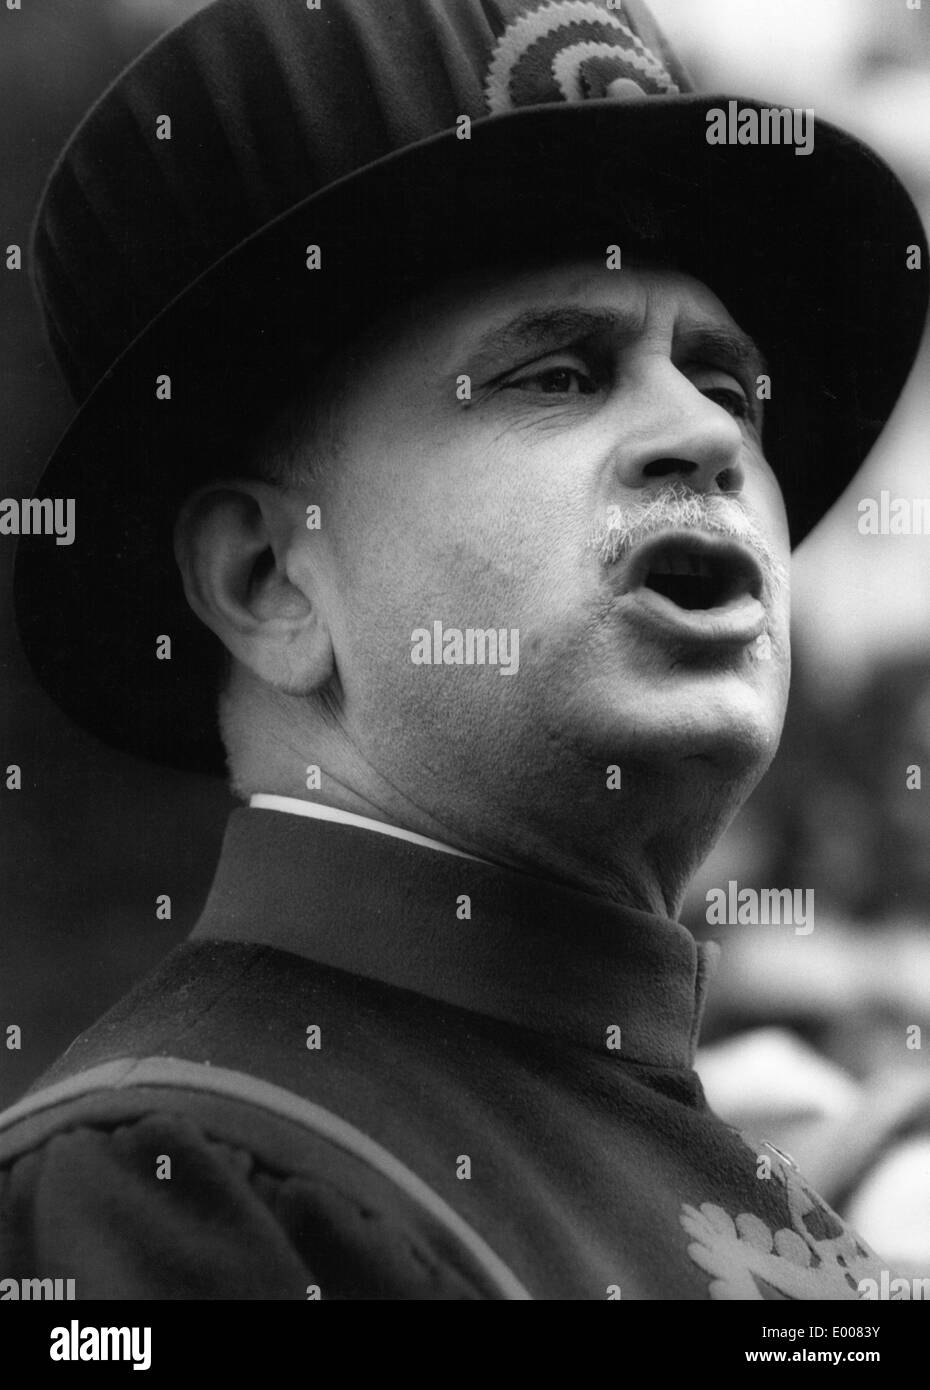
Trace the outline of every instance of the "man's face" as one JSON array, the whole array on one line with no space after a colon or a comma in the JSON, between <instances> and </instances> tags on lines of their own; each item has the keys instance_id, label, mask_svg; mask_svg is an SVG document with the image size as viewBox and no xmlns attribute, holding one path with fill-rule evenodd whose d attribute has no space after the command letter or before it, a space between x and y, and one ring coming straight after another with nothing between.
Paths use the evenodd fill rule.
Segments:
<instances>
[{"instance_id":1,"label":"man's face","mask_svg":"<svg viewBox=\"0 0 930 1390\"><path fill-rule=\"evenodd\" d=\"M788 532L781 491L762 453L756 377L762 369L726 309L705 285L680 273L648 268L613 271L586 261L533 272L475 278L434 293L379 326L360 346L341 416L341 456L324 499L323 529L333 562L326 608L340 681L344 724L356 750L397 789L451 825L478 804L541 821L603 797L608 764L631 769L697 760L751 784L771 761L782 725L789 669L787 591L759 571L788 561ZM519 666L441 662L448 632L495 628L518 635ZM646 517L643 502L661 503Z\"/></svg>"}]
</instances>

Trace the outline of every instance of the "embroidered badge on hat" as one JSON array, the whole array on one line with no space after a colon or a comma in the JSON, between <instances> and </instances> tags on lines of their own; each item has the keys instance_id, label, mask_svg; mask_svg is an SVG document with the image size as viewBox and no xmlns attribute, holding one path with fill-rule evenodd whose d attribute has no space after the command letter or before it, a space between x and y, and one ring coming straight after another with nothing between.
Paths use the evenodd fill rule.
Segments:
<instances>
[{"instance_id":1,"label":"embroidered badge on hat","mask_svg":"<svg viewBox=\"0 0 930 1390\"><path fill-rule=\"evenodd\" d=\"M680 90L661 61L624 22L621 11L609 11L592 0L551 0L527 12L524 5L509 21L494 50L486 84L487 107L492 116L520 107L559 101L576 102L600 98L621 100L640 99L649 95L678 95Z\"/></svg>"}]
</instances>

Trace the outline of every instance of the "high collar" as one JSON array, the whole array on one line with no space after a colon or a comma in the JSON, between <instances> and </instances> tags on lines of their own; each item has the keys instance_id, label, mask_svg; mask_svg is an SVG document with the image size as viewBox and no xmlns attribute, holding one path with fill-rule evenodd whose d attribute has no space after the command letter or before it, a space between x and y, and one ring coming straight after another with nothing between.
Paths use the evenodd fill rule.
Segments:
<instances>
[{"instance_id":1,"label":"high collar","mask_svg":"<svg viewBox=\"0 0 930 1390\"><path fill-rule=\"evenodd\" d=\"M233 812L210 896L191 938L248 942L268 946L537 1032L564 1037L608 1056L608 1038L616 1045L619 1027L619 1057L636 1063L673 1068L691 1067L712 955L678 922L613 904L562 884L479 861L466 860L362 829L259 808Z\"/></svg>"}]
</instances>

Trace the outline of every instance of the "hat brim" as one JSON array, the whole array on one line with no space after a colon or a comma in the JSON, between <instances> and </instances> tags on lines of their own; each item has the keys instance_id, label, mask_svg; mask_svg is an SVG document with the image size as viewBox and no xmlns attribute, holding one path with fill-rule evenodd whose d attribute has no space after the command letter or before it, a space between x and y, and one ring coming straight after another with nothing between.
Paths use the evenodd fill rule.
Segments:
<instances>
[{"instance_id":1,"label":"hat brim","mask_svg":"<svg viewBox=\"0 0 930 1390\"><path fill-rule=\"evenodd\" d=\"M764 443L786 499L793 544L803 538L849 483L891 413L918 349L927 307L926 247L921 223L907 192L883 160L846 133L818 120L814 152L800 155L790 145L708 145L706 113L732 97L704 95L530 108L474 123L468 141L451 130L369 165L296 206L226 255L171 304L121 356L80 409L35 490L37 496L75 498L76 542L59 547L50 536L20 538L14 597L23 646L41 684L67 713L106 742L147 758L189 769L218 773L225 764L215 716L221 651L187 606L172 552L172 521L185 494L212 476L230 476L230 458L309 341L324 357L376 314L401 301L426 281L489 263L605 254L608 245L647 250L705 281L767 354L773 380ZM632 232L623 207L652 208L655 233ZM323 269L307 270L307 245L323 247ZM171 401L156 400L155 379L171 375ZM157 659L157 638L171 636L171 660ZM922 247L920 270L908 269L908 246Z\"/></svg>"}]
</instances>

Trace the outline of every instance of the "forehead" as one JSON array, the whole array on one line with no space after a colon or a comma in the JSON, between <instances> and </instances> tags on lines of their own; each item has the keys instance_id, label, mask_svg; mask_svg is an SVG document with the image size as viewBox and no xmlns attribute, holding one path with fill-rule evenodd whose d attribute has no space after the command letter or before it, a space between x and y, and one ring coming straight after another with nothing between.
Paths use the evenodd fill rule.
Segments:
<instances>
[{"instance_id":1,"label":"forehead","mask_svg":"<svg viewBox=\"0 0 930 1390\"><path fill-rule=\"evenodd\" d=\"M681 270L624 257L621 269L608 268L606 253L604 259L569 260L540 264L491 268L452 278L433 288L417 302L420 308L450 313L492 313L499 305L510 306L536 300L573 298L578 300L640 308L643 312L664 306L718 315L732 323L727 310L708 285Z\"/></svg>"},{"instance_id":2,"label":"forehead","mask_svg":"<svg viewBox=\"0 0 930 1390\"><path fill-rule=\"evenodd\" d=\"M572 340L612 332L627 339L654 335L673 346L689 347L691 340L716 338L735 358L762 363L762 354L708 284L680 270L623 259L623 269L609 269L605 260L574 260L520 267L501 267L450 278L425 292L377 326L374 336L381 348L397 353L435 354L462 362L467 355L531 349L536 338L542 348L551 340Z\"/></svg>"}]
</instances>

